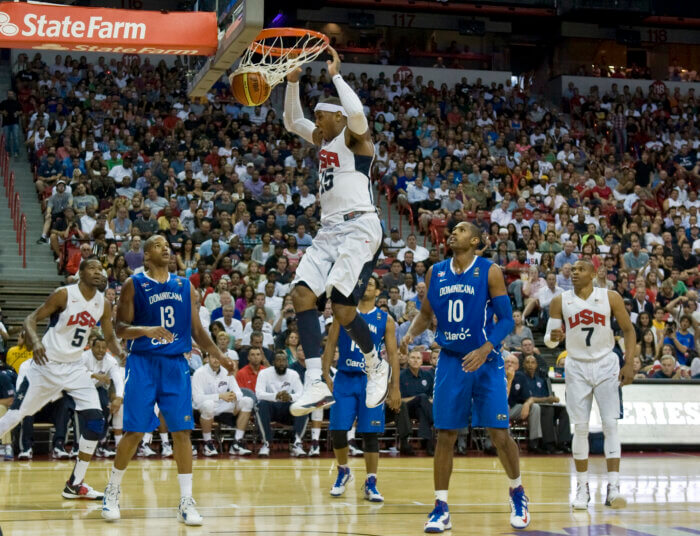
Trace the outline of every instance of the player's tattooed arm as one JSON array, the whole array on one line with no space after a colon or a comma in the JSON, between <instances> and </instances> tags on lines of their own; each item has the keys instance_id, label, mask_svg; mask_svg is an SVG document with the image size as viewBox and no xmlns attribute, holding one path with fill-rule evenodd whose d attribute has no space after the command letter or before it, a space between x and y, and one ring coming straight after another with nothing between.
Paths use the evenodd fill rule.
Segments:
<instances>
[{"instance_id":1,"label":"player's tattooed arm","mask_svg":"<svg viewBox=\"0 0 700 536\"><path fill-rule=\"evenodd\" d=\"M23 324L28 344L33 350L33 359L38 365L42 365L47 362L46 351L41 339L37 332L37 323L49 318L54 314L58 313L64 310L67 304L67 289L61 288L52 293L43 304L27 316Z\"/></svg>"},{"instance_id":2,"label":"player's tattooed arm","mask_svg":"<svg viewBox=\"0 0 700 536\"><path fill-rule=\"evenodd\" d=\"M624 354L625 362L619 373L619 378L621 385L629 385L634 379L635 373L633 369L634 358L636 350L636 332L624 304L622 297L615 291L608 291L608 297L610 304L612 313L623 333L625 348Z\"/></svg>"}]
</instances>

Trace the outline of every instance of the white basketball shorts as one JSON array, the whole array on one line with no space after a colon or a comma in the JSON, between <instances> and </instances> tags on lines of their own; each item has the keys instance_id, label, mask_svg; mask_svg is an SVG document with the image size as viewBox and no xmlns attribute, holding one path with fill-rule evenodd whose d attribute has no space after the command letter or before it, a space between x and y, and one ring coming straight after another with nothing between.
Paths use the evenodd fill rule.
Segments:
<instances>
[{"instance_id":1,"label":"white basketball shorts","mask_svg":"<svg viewBox=\"0 0 700 536\"><path fill-rule=\"evenodd\" d=\"M26 378L28 385L26 392L18 392L18 396L23 396L19 410L24 416L32 415L39 411L46 404L61 397L63 392L71 396L75 402L76 412L91 409L101 410L101 406L98 393L89 372L81 361L65 363L50 361L42 366L33 361L27 373Z\"/></svg>"},{"instance_id":2,"label":"white basketball shorts","mask_svg":"<svg viewBox=\"0 0 700 536\"><path fill-rule=\"evenodd\" d=\"M620 414L619 373L620 369L618 357L614 352L599 360L587 361L574 359L568 356L565 363L566 407L572 424L588 424L594 396L599 408L601 419L606 420L618 419Z\"/></svg>"},{"instance_id":3,"label":"white basketball shorts","mask_svg":"<svg viewBox=\"0 0 700 536\"><path fill-rule=\"evenodd\" d=\"M368 213L353 219L328 227L322 227L314 238L311 246L307 248L297 268L293 284L304 282L318 296L324 293L329 294L334 287L345 296L350 297L358 284L363 289L367 278L371 275L373 268L372 263L382 241L382 230L380 221L376 213Z\"/></svg>"}]
</instances>

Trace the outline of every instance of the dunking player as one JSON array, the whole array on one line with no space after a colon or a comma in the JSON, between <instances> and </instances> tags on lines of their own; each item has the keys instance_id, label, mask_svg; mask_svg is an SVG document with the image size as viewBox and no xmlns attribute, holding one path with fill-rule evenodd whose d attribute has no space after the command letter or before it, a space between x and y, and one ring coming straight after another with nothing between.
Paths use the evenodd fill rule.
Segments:
<instances>
[{"instance_id":1,"label":"dunking player","mask_svg":"<svg viewBox=\"0 0 700 536\"><path fill-rule=\"evenodd\" d=\"M363 354L368 381L366 391L366 406L372 408L382 404L387 395L390 366L377 354L367 322L356 312L356 306L363 294L382 241L382 228L372 200L369 175L374 155L371 134L361 101L340 75L340 60L336 51L329 47L333 60L328 62L328 69L339 96L319 102L314 109L315 124L304 117L299 97L300 68L288 74L284 110L284 124L286 129L319 146L321 220L322 226L298 266L292 293L302 347L306 358L305 392L289 409L295 416L304 415L334 402L331 392L321 379L321 334L316 307L317 296L326 293L332 300L334 318L338 320Z\"/></svg>"},{"instance_id":2,"label":"dunking player","mask_svg":"<svg viewBox=\"0 0 700 536\"><path fill-rule=\"evenodd\" d=\"M104 428L104 417L96 387L82 362L82 355L91 330L99 321L109 349L116 357L123 354L115 337L113 329L110 304L98 290L103 281L102 266L98 258L92 257L82 261L79 270L80 279L79 283L58 288L42 305L27 317L24 327L28 342L33 349L33 360L26 377L18 390L13 406L0 420L0 437L13 428L26 416L34 414L49 402L59 397L63 391L72 397L83 424L79 441L79 452L73 472L62 493L65 499L102 499L102 494L82 482ZM37 323L50 318L49 328L41 339L37 334Z\"/></svg>"},{"instance_id":3,"label":"dunking player","mask_svg":"<svg viewBox=\"0 0 700 536\"><path fill-rule=\"evenodd\" d=\"M633 361L636 345L636 334L622 299L617 292L593 287L592 282L596 273L593 264L587 261L577 261L572 268L572 280L574 288L554 298L550 305L550 315L544 340L547 347L554 348L564 338L566 343L567 357L565 367L566 399L567 411L574 426L572 451L577 473L577 492L572 505L574 509L586 510L590 501L588 478L588 428L593 396L599 407L604 437L604 445L608 474L608 484L605 504L613 508L623 508L627 504L619 489L619 470L621 454L621 446L617 426L621 411L619 386L631 383L634 378ZM623 332L625 348L625 363L621 370L617 354L613 352L615 341L611 325L612 317L616 319Z\"/></svg>"},{"instance_id":4,"label":"dunking player","mask_svg":"<svg viewBox=\"0 0 700 536\"><path fill-rule=\"evenodd\" d=\"M109 521L120 519L119 500L121 482L127 466L136 451L144 433L153 431L160 422L153 409L156 401L173 437L174 456L177 466L181 498L177 514L178 520L188 525L201 525L202 518L196 509L192 493L192 455L190 433L193 426L191 381L188 362L184 354L191 351L193 339L203 349L216 357L225 368L234 369L230 358L223 356L200 323L197 296L188 279L172 275L167 271L171 253L167 240L158 234L148 239L144 244L145 263L149 270L130 277L123 287L117 307L117 334L128 341L129 354L126 363L123 425L125 433L118 447L110 479L104 494L102 517Z\"/></svg>"},{"instance_id":5,"label":"dunking player","mask_svg":"<svg viewBox=\"0 0 700 536\"><path fill-rule=\"evenodd\" d=\"M330 423L329 428L332 438L334 451L338 465L338 474L330 494L334 497L341 497L352 477L348 463L348 446L347 433L357 418L357 430L364 436L364 454L367 476L364 486L364 497L371 502L383 502L384 498L377 490L377 471L379 455L379 434L384 431L384 405L368 408L365 403L367 378L364 372L364 356L335 319L330 329L323 355L323 375L326 382L331 387L336 403L330 407ZM372 334L373 343L379 352L385 343L388 360L392 368L392 377L388 401L389 406L396 412L401 408L401 398L399 384L399 366L394 322L387 313L376 308L375 301L379 291L377 280L372 275L367 283L365 292L358 306L359 315L366 321ZM334 355L336 344L338 342L339 358L335 378L331 379L330 369Z\"/></svg>"},{"instance_id":6,"label":"dunking player","mask_svg":"<svg viewBox=\"0 0 700 536\"><path fill-rule=\"evenodd\" d=\"M452 470L454 444L459 430L469 425L469 417L473 414L472 426L486 427L510 482L510 524L521 530L529 525L528 501L521 483L518 448L509 434L509 414L504 363L499 350L502 341L513 328L512 312L501 270L490 261L474 254L480 243L481 231L472 224L462 221L454 229L448 241L455 257L433 265L426 274L425 282L428 286L428 299L423 301L420 314L415 317L401 344L404 352L413 338L429 327L434 310L437 320L437 342L441 348L436 370L433 410L435 427L439 431L434 461L435 507L425 524L425 533L440 533L452 527L447 501L449 480ZM498 320L493 322L494 313Z\"/></svg>"}]
</instances>

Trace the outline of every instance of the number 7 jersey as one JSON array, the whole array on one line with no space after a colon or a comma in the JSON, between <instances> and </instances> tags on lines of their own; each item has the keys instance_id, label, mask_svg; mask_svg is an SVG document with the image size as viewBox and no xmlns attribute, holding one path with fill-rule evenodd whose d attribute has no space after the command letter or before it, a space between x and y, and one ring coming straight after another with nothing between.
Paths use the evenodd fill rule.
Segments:
<instances>
[{"instance_id":1,"label":"number 7 jersey","mask_svg":"<svg viewBox=\"0 0 700 536\"><path fill-rule=\"evenodd\" d=\"M188 279L170 274L168 280L162 283L149 277L143 272L132 276L132 280L134 287L134 316L132 322L133 326L160 326L165 328L175 336L173 342L165 344L155 338L141 337L129 341L129 352L140 354L156 353L165 356L178 356L191 351L191 308L190 283Z\"/></svg>"},{"instance_id":2,"label":"number 7 jersey","mask_svg":"<svg viewBox=\"0 0 700 536\"><path fill-rule=\"evenodd\" d=\"M562 317L566 332L565 339L567 357L579 360L594 361L607 357L613 352L615 341L611 323L611 310L607 289L594 287L590 296L585 300L577 296L573 290L566 291L561 295L562 305Z\"/></svg>"},{"instance_id":3,"label":"number 7 jersey","mask_svg":"<svg viewBox=\"0 0 700 536\"><path fill-rule=\"evenodd\" d=\"M52 361L65 363L79 361L87 343L90 332L98 323L104 312L104 294L97 290L90 301L84 298L78 284L74 284L61 287L67 291L66 306L64 310L51 316L49 326L42 339L42 343L45 348L47 358Z\"/></svg>"}]
</instances>

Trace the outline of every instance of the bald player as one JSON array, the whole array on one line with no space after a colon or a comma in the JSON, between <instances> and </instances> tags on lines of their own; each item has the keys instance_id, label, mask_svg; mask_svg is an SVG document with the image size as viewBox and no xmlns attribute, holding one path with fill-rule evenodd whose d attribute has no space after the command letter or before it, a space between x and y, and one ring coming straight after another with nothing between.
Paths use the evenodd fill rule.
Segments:
<instances>
[{"instance_id":1,"label":"bald player","mask_svg":"<svg viewBox=\"0 0 700 536\"><path fill-rule=\"evenodd\" d=\"M529 525L528 501L521 482L518 447L510 436L505 366L500 350L502 341L513 329L512 311L501 269L490 261L477 255L481 233L477 227L467 222L460 222L452 232L447 242L454 253L454 257L433 265L425 275L428 294L401 343L402 351L406 352L411 340L430 326L434 312L437 319L436 340L441 349L435 375L433 413L438 436L434 462L435 506L423 528L426 533L440 533L452 527L447 501L449 482L452 470L454 446L459 429L472 425L486 427L510 482L509 502L511 511L510 522L514 528L523 529Z\"/></svg>"},{"instance_id":2,"label":"bald player","mask_svg":"<svg viewBox=\"0 0 700 536\"><path fill-rule=\"evenodd\" d=\"M567 354L565 367L566 399L567 411L575 429L572 444L572 451L577 473L577 491L572 505L575 510L587 510L590 499L588 480L588 425L594 396L599 407L604 436L604 446L608 475L606 506L617 509L626 506L626 499L620 494L619 477L621 445L618 433L617 420L621 417L620 386L628 385L634 379L633 360L636 344L635 329L625 308L623 300L617 292L601 288L594 288L592 282L595 275L595 267L588 261L577 261L572 268L573 290L566 291L552 300L550 307L550 315L544 340L547 347L554 348L565 338ZM621 370L618 356L613 351L615 342L612 324L613 316L623 331L625 350L625 362Z\"/></svg>"}]
</instances>

